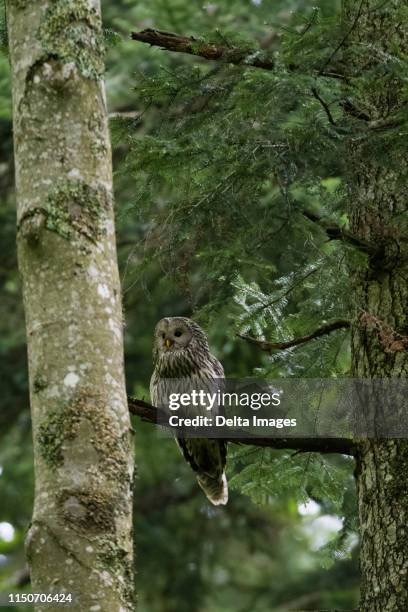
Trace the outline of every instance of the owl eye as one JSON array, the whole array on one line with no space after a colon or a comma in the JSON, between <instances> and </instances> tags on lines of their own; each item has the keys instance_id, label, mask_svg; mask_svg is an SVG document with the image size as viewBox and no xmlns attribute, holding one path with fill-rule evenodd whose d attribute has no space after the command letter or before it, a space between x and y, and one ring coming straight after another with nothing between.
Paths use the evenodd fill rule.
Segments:
<instances>
[{"instance_id":1,"label":"owl eye","mask_svg":"<svg viewBox=\"0 0 408 612\"><path fill-rule=\"evenodd\" d=\"M162 333L161 336L164 340L165 337L165 333Z\"/></svg>"},{"instance_id":2,"label":"owl eye","mask_svg":"<svg viewBox=\"0 0 408 612\"><path fill-rule=\"evenodd\" d=\"M174 332L174 334L176 337L180 337L182 335L182 331L178 329Z\"/></svg>"}]
</instances>

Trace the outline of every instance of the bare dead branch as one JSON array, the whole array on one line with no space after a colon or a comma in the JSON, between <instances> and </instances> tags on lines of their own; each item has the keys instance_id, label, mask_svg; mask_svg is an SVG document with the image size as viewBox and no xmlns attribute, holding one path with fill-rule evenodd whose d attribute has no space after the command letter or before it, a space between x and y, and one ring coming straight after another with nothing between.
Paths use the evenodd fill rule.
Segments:
<instances>
[{"instance_id":1,"label":"bare dead branch","mask_svg":"<svg viewBox=\"0 0 408 612\"><path fill-rule=\"evenodd\" d=\"M350 321L342 319L340 319L324 325L314 331L310 334L296 338L290 341L284 342L271 342L260 340L244 334L236 334L241 338L250 343L255 345L263 351L270 352L277 350L283 350L297 346L308 342L319 337L329 334L335 330L349 328L350 326Z\"/></svg>"},{"instance_id":2,"label":"bare dead branch","mask_svg":"<svg viewBox=\"0 0 408 612\"><path fill-rule=\"evenodd\" d=\"M309 452L317 452L325 454L332 454L334 453L354 456L354 444L352 440L347 438L267 438L250 434L244 430L234 429L233 432L235 437L223 438L230 443L248 445L278 449L293 449L300 453ZM128 396L128 404L130 413L139 417L144 421L154 424L159 423L162 425L170 427L166 421L166 415L164 411L142 400Z\"/></svg>"},{"instance_id":3,"label":"bare dead branch","mask_svg":"<svg viewBox=\"0 0 408 612\"><path fill-rule=\"evenodd\" d=\"M275 70L275 63L272 57L266 57L265 50L254 48L249 50L233 46L211 43L207 43L192 36L189 37L170 32L162 31L148 28L140 32L132 32L130 37L134 40L155 46L165 50L193 55L209 60L221 61L227 63L250 66L270 71ZM319 76L343 80L347 80L345 76L337 72L328 70L319 70ZM287 66L290 71L295 71L299 70L299 66L291 64Z\"/></svg>"},{"instance_id":4,"label":"bare dead branch","mask_svg":"<svg viewBox=\"0 0 408 612\"><path fill-rule=\"evenodd\" d=\"M142 113L138 111L116 111L118 112L113 112L109 113L109 117L108 115L109 120L136 120L140 119Z\"/></svg>"},{"instance_id":5,"label":"bare dead branch","mask_svg":"<svg viewBox=\"0 0 408 612\"><path fill-rule=\"evenodd\" d=\"M156 46L169 51L184 53L204 58L208 60L214 60L239 65L251 66L268 70L273 70L275 66L273 59L266 56L265 52L259 49L244 49L234 46L228 46L220 45L199 40L192 36L188 37L169 32L152 29L148 28L140 32L132 32L130 37L134 40Z\"/></svg>"}]
</instances>

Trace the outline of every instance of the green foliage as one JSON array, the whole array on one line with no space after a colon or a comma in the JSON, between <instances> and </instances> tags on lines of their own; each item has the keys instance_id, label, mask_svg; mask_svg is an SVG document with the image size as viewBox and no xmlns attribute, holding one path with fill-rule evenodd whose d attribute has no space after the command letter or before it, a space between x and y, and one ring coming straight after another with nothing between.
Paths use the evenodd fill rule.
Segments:
<instances>
[{"instance_id":1,"label":"green foliage","mask_svg":"<svg viewBox=\"0 0 408 612\"><path fill-rule=\"evenodd\" d=\"M138 117L115 121L112 134L120 155L115 180L128 188L120 219L130 243L126 252L125 299L128 323L128 349L135 342L150 344L135 333L131 324L136 312L153 323L163 315L182 314L199 318L209 331L211 347L223 361L228 375L311 376L347 376L349 365L349 335L341 330L311 343L266 357L236 338L235 333L242 330L269 340L281 341L309 333L329 319L348 316L349 306L348 260L359 256L343 245L328 243L326 234L302 216L305 207L347 227L346 201L348 190L344 151L353 135L367 139L367 148L382 140L363 123L344 113L339 101L355 92L344 92L341 80L318 74L333 53L333 70L338 70L336 50L344 34L339 21L338 3L322 1L316 11L307 2L263 2L256 6L240 2L219 2L211 10L182 2L158 2L135 9L137 27L153 27L197 36L200 40L236 42L231 32L239 32L245 47L256 48L258 41L275 57L277 73L214 64L140 45L125 50L132 62L137 54L133 95L124 108L138 111ZM250 521L249 499L255 499L257 508L281 521L273 550L285 551L279 562L282 593L276 584L265 600L259 595L238 604L227 584L237 569L222 565L228 575L223 586L213 590L208 609L271 609L309 588L283 576L304 576L305 582L328 589L316 605L330 609L355 606L352 594L334 586L347 584L346 568L355 567L349 557L355 543L355 502L350 460L289 455L285 453L230 448L229 463L234 508L238 493L247 500L242 514ZM305 558L293 545L293 534L302 540L297 504L314 498L327 515L341 517L343 528L313 555L313 563L332 567L324 576L301 571L294 560ZM239 575L240 592L261 583L262 547L262 520L259 516L253 531L258 553L252 557L245 549L247 530L242 535L241 547L228 549L230 555L246 559L245 568L253 568L251 578ZM327 103L333 123L312 89ZM166 536L162 529L156 529L158 541ZM133 239L127 228L136 220ZM388 141L396 136L388 133L381 137ZM126 30L123 16L116 20ZM152 515L143 525L152 526ZM139 483L148 477L143 471ZM116 101L116 89L110 95Z\"/></svg>"},{"instance_id":2,"label":"green foliage","mask_svg":"<svg viewBox=\"0 0 408 612\"><path fill-rule=\"evenodd\" d=\"M345 205L347 190L343 152L355 127L337 103L342 95L340 80L318 74L343 35L337 17L316 11L285 16L278 33L279 53L275 53L276 73L241 67L209 65L189 57L161 56L161 67L155 63L156 53L135 84L136 105L140 112L139 120L115 125L115 139L129 150L117 176L132 176L138 189L132 210L146 230L140 235L144 247L133 266L134 278L145 279L147 287L157 266L165 276L159 281L184 299L184 314L193 314L204 322L225 347L221 355L229 373L320 377L346 374L349 366L348 336L342 331L306 345L265 357L239 344L234 335L237 331L280 342L310 332L329 319L346 316L349 308L347 260L350 249L327 241L327 235L302 216L303 209L314 210L341 225L347 224ZM342 516L343 528L315 557L327 567L335 558L349 557L356 526L353 522L355 511L350 461L340 458L337 463L315 456L291 456L266 450L251 452L246 449L237 453L230 449L231 487L263 507L317 500L328 514ZM203 39L221 42L213 27ZM242 38L247 41L254 32L254 18ZM314 93L327 102L330 115ZM172 314L165 300L162 314ZM238 366L243 350L247 351L240 370ZM231 40L227 27L221 37ZM275 40L268 52L278 50ZM257 35L263 27L259 20Z\"/></svg>"},{"instance_id":3,"label":"green foliage","mask_svg":"<svg viewBox=\"0 0 408 612\"><path fill-rule=\"evenodd\" d=\"M325 235L301 222L301 213L306 205L337 214L344 197L344 187L337 178L342 171L340 148L333 149L333 140L341 146L341 135L330 124L324 111L310 92L317 82L329 97L338 94L338 84L315 74L309 76L285 70L288 41L276 74L252 69L195 65L187 58L181 68L164 67L156 74L140 78L136 92L145 109L146 134L140 134L140 124L131 127L126 139L130 148L124 171L135 176L139 192L136 205L140 215L145 209L150 230L145 239L146 265L156 258L168 275L182 284L190 283L195 309L204 307L204 319L208 320L213 303L213 316L225 299L235 302L245 311L237 316L245 330L267 335L292 328L286 318L295 316L292 299L283 299L273 308L257 308L255 301L244 304L237 283L260 292L263 303L281 281L274 274L278 267L284 278L300 267L300 276L315 265L321 255L317 249L327 250L327 259L345 258L341 248L329 250L322 243ZM316 311L312 301L322 300L320 288L304 284L303 299L312 308L310 313L302 306L303 325L313 324ZM327 273L326 293L334 298L327 306L330 312L342 309L335 297L343 291L338 279ZM299 46L296 19L285 34L295 48ZM315 11L302 38L322 25ZM337 181L338 188L331 191L324 186L330 180ZM279 244L286 244L285 259L279 251ZM155 119L155 128L151 131L149 116Z\"/></svg>"},{"instance_id":4,"label":"green foliage","mask_svg":"<svg viewBox=\"0 0 408 612\"><path fill-rule=\"evenodd\" d=\"M326 234L302 216L303 209L313 210L342 225L348 224L345 206L348 191L344 161L348 139L354 130L354 120L348 120L337 101L343 96L340 80L318 74L342 37L338 15L328 15L324 7L307 13L301 5L299 13L281 15L279 27L275 25L268 52L276 55L277 72L267 72L241 66L210 65L191 57L162 55L157 66L157 51L151 50L151 58L135 83L135 105L140 111L139 120L120 122L114 126L115 141L129 150L118 171L118 178L132 177L138 191L127 209L125 218L136 216L144 230L137 239L143 241L143 250L131 265L133 278L155 293L156 269L162 285L175 293L177 310L164 298L160 314L192 314L206 324L217 344L228 374L321 377L346 375L349 367L348 337L342 330L315 342L266 357L235 338L236 331L278 342L309 333L331 318L346 317L349 308L347 262L350 249L340 244L328 243ZM314 498L325 513L341 517L343 527L315 556L315 561L327 567L337 559L348 558L353 547L355 506L350 461L343 458L333 461L317 456L290 456L285 453L229 449L231 488L253 500L259 507L276 509L281 503L287 510ZM239 30L246 49L247 41L267 34L259 14ZM229 22L216 31L214 24L198 32L205 41L232 41ZM313 93L313 89L328 105L331 117ZM190 33L189 29L172 27L181 33Z\"/></svg>"},{"instance_id":5,"label":"green foliage","mask_svg":"<svg viewBox=\"0 0 408 612\"><path fill-rule=\"evenodd\" d=\"M264 504L274 498L283 499L292 498L298 503L305 503L310 498L325 504L333 514L340 513L342 506L343 496L347 488L340 471L347 473L347 461L339 467L321 456L316 454L293 458L284 452L279 454L270 449L257 449L250 455L250 461L230 479L231 488L240 490L251 497L255 503ZM248 451L231 452L231 459L235 468L241 461L241 457L248 458Z\"/></svg>"},{"instance_id":6,"label":"green foliage","mask_svg":"<svg viewBox=\"0 0 408 612\"><path fill-rule=\"evenodd\" d=\"M113 47L117 46L121 43L122 39L121 35L118 32L111 28L103 28L103 34L105 42L106 47Z\"/></svg>"},{"instance_id":7,"label":"green foliage","mask_svg":"<svg viewBox=\"0 0 408 612\"><path fill-rule=\"evenodd\" d=\"M230 449L230 461L233 466L233 475L229 481L231 490L238 490L247 495L258 505L262 505L291 500L298 504L305 504L311 499L322 505L325 514L341 516L343 523L342 529L319 550L319 559L321 564L327 566L333 563L335 558L346 558L350 553L350 544L357 528L354 510L354 495L351 495L352 487L352 476L350 472L350 460L342 458L331 459L317 454L309 454L292 456L284 452L279 453L270 449L254 449L250 452L238 448L238 450Z\"/></svg>"},{"instance_id":8,"label":"green foliage","mask_svg":"<svg viewBox=\"0 0 408 612\"><path fill-rule=\"evenodd\" d=\"M6 6L4 1L1 1L0 4L0 58L3 54L8 55L8 40L7 23L7 19Z\"/></svg>"}]
</instances>

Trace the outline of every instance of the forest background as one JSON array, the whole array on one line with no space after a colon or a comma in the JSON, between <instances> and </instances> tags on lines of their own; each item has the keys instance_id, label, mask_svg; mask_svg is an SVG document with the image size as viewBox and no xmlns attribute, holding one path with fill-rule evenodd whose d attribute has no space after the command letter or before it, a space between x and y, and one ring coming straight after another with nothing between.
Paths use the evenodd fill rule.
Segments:
<instances>
[{"instance_id":1,"label":"forest background","mask_svg":"<svg viewBox=\"0 0 408 612\"><path fill-rule=\"evenodd\" d=\"M288 54L314 49L309 61L323 64L331 52L330 39L317 38L339 20L339 2L331 0L311 4L303 1L234 0L209 3L157 0L142 4L123 0L102 2L106 47L106 79L114 155L117 238L124 304L126 373L129 393L147 399L151 365L152 332L158 319L172 315L194 316L208 332L210 343L229 376L314 377L346 376L350 366L348 331L343 329L290 350L265 353L236 336L245 333L279 342L309 333L324 323L348 316L347 257L352 257L344 244L327 240L327 234L299 213L299 207L337 212L345 198L343 161L330 143L339 138L335 117L322 103L311 77L289 74L279 79L247 67L213 64L200 59L149 48L130 39L130 31L153 27L187 35L204 36L228 46L255 41L265 53L273 53L277 46ZM231 446L228 467L232 493L226 509L210 508L172 441L158 437L153 427L135 420L137 477L134 497L137 586L140 612L253 611L303 609L352 609L358 601L356 514L352 459L342 456L327 456ZM33 497L33 477L24 320L15 252L15 210L10 81L5 35L0 63L0 284L0 433L0 591L25 588L23 541L30 520ZM325 94L335 100L337 83L333 80Z\"/></svg>"}]
</instances>

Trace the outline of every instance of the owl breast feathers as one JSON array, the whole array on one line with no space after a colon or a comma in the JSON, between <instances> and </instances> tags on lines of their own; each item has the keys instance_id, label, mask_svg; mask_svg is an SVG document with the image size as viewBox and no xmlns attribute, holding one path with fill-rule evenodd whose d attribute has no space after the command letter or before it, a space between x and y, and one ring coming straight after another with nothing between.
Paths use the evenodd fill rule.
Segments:
<instances>
[{"instance_id":1,"label":"owl breast feathers","mask_svg":"<svg viewBox=\"0 0 408 612\"><path fill-rule=\"evenodd\" d=\"M160 320L155 329L153 353L154 370L150 383L150 392L152 403L156 406L168 406L168 391L170 387L174 390L175 379L179 380L184 392L209 388L225 377L221 363L210 353L206 335L197 323L185 317L173 317ZM228 500L228 486L225 474L226 456L226 442L220 439L196 438L183 438L179 436L176 440L186 460L196 473L197 480L210 502L215 505L226 504ZM202 413L205 409L191 406L184 409L189 416Z\"/></svg>"}]
</instances>

